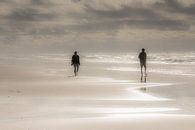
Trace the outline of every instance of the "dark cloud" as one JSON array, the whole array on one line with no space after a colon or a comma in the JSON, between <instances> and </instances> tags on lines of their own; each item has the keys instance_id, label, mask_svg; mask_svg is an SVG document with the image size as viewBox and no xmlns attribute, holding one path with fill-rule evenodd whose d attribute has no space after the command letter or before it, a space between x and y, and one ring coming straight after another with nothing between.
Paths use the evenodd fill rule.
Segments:
<instances>
[{"instance_id":1,"label":"dark cloud","mask_svg":"<svg viewBox=\"0 0 195 130\"><path fill-rule=\"evenodd\" d=\"M163 0L160 2L156 2L154 5L155 9L159 9L163 10L168 11L171 13L181 13L189 15L195 15L195 3L188 6L181 5L183 4L181 3L177 0Z\"/></svg>"},{"instance_id":2,"label":"dark cloud","mask_svg":"<svg viewBox=\"0 0 195 130\"><path fill-rule=\"evenodd\" d=\"M120 9L98 9L88 4L86 4L84 8L86 13L82 16L78 17L81 18L85 19L88 21L86 23L82 23L80 24L75 27L80 29L78 30L94 30L98 31L103 30L107 31L112 30L117 30L121 28L122 27L127 26L131 28L147 29L166 30L179 30L177 31L183 30L187 30L191 27L190 23L186 20L182 20L171 18L166 16L166 14L149 7L134 7L125 5L121 5Z\"/></svg>"},{"instance_id":3,"label":"dark cloud","mask_svg":"<svg viewBox=\"0 0 195 130\"><path fill-rule=\"evenodd\" d=\"M14 21L12 22L21 21L39 21L46 20L50 20L56 17L56 15L52 13L43 13L37 10L38 9L28 8L22 8L18 9L15 9L15 10L11 12L11 14L7 16L8 19Z\"/></svg>"},{"instance_id":4,"label":"dark cloud","mask_svg":"<svg viewBox=\"0 0 195 130\"><path fill-rule=\"evenodd\" d=\"M43 0L31 0L31 3L37 5L41 5L45 4L45 1Z\"/></svg>"},{"instance_id":5,"label":"dark cloud","mask_svg":"<svg viewBox=\"0 0 195 130\"><path fill-rule=\"evenodd\" d=\"M73 31L78 32L91 32L102 31L107 32L112 31L116 31L125 26L132 28L146 29L167 30L188 30L193 22L188 19L179 19L175 18L172 12L176 12L180 13L182 12L192 14L194 9L193 6L195 5L185 6L183 5L176 0L163 0L160 2L158 1L148 5L149 6L145 6L139 5L141 6L125 5L119 5L119 8L99 8L98 6L94 7L93 4L84 3L84 5L83 6L84 13L76 12L72 11L68 16L69 16L75 19L76 23L67 25L61 25L61 27L69 32ZM30 0L32 5L29 7L17 8L12 11L6 18L15 26L15 24L23 22L31 22L50 21L58 17L57 13L51 12L44 12L34 7L34 5L40 5L45 6L49 3L44 0ZM55 29L36 29L32 28L31 30L36 30L41 31L42 30L47 30L50 32L55 32L60 29ZM81 2L80 4L83 4L80 0L70 0L73 2ZM56 8L54 5L50 8ZM173 17L168 16L166 15L173 15ZM24 25L18 25L22 27ZM65 31L59 31L63 33ZM46 31L42 32L47 33ZM36 32L38 31L31 31ZM61 15L64 13L60 14ZM26 23L21 23L24 24Z\"/></svg>"},{"instance_id":6,"label":"dark cloud","mask_svg":"<svg viewBox=\"0 0 195 130\"><path fill-rule=\"evenodd\" d=\"M39 6L47 8L52 8L50 7L55 6L55 2L52 2L48 0L31 0L30 4L32 5L30 6Z\"/></svg>"},{"instance_id":7,"label":"dark cloud","mask_svg":"<svg viewBox=\"0 0 195 130\"><path fill-rule=\"evenodd\" d=\"M1 3L13 3L13 1L7 0L0 0Z\"/></svg>"},{"instance_id":8,"label":"dark cloud","mask_svg":"<svg viewBox=\"0 0 195 130\"><path fill-rule=\"evenodd\" d=\"M165 30L185 30L189 29L190 26L188 26L190 25L182 21L175 20L165 19L162 20L158 19L160 20L156 19L148 19L146 20L128 20L126 21L126 25L129 25L130 27L134 26L134 28L150 29Z\"/></svg>"},{"instance_id":9,"label":"dark cloud","mask_svg":"<svg viewBox=\"0 0 195 130\"><path fill-rule=\"evenodd\" d=\"M109 32L111 33L116 32L122 28L127 27L129 27L129 29L154 29L164 31L162 30L167 31L171 30L176 31L185 30L189 29L190 25L182 21L172 20L154 20L150 19L144 20L130 20L126 19L126 20L105 21L93 22L86 23L75 25L71 25L73 26L66 27L66 29L71 30L77 32L83 33L90 32L90 33L97 32Z\"/></svg>"},{"instance_id":10,"label":"dark cloud","mask_svg":"<svg viewBox=\"0 0 195 130\"><path fill-rule=\"evenodd\" d=\"M160 15L151 9L147 8L145 8L133 7L125 5L121 5L120 8L121 9L110 9L108 10L96 9L91 6L87 4L86 4L84 9L85 9L86 12L90 13L90 16L94 17L109 18L135 18L133 19L138 18L151 18L160 19L161 17L162 16L158 16Z\"/></svg>"},{"instance_id":11,"label":"dark cloud","mask_svg":"<svg viewBox=\"0 0 195 130\"><path fill-rule=\"evenodd\" d=\"M64 25L57 25L50 27L46 26L35 28L35 27L31 29L28 33L28 34L33 35L50 35L57 36L64 35L72 33L71 32L65 29Z\"/></svg>"},{"instance_id":12,"label":"dark cloud","mask_svg":"<svg viewBox=\"0 0 195 130\"><path fill-rule=\"evenodd\" d=\"M73 0L71 1L77 3L81 1L82 0Z\"/></svg>"},{"instance_id":13,"label":"dark cloud","mask_svg":"<svg viewBox=\"0 0 195 130\"><path fill-rule=\"evenodd\" d=\"M29 5L25 7L17 8L13 8L8 14L1 17L5 22L4 21L3 25L0 30L0 34L5 35L11 35L9 34L16 35L30 35L48 33L46 34L51 34L57 30L58 30L59 26L57 29L46 29L48 28L50 28L51 24L50 25L49 27L45 27L41 26L46 22L54 20L59 16L55 13L43 10L40 10L40 8L37 8L29 6ZM48 32L45 31L48 30ZM42 28L47 28L45 29ZM60 31L62 32L61 29Z\"/></svg>"}]
</instances>

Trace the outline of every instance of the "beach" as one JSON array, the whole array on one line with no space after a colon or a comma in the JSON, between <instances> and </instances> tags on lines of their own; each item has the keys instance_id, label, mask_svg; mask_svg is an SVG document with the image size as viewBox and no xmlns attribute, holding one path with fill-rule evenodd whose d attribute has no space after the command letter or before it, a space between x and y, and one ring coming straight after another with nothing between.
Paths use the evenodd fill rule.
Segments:
<instances>
[{"instance_id":1,"label":"beach","mask_svg":"<svg viewBox=\"0 0 195 130\"><path fill-rule=\"evenodd\" d=\"M5 130L86 130L131 130L194 130L195 126L195 104L194 87L195 83L194 79L195 61L195 53L190 53L155 53L149 54L147 63L148 67L147 79L147 83L140 83L140 73L139 62L137 57L137 53L81 53L81 64L78 77L74 77L73 68L70 64L71 54L33 54L25 55L21 54L15 55L1 55L0 70L0 129Z\"/></svg>"}]
</instances>

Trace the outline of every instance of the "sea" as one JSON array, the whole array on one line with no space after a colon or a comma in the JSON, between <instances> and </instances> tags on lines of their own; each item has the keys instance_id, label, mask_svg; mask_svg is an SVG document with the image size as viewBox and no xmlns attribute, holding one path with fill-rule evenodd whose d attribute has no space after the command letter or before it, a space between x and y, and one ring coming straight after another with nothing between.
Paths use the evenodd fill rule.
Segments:
<instances>
[{"instance_id":1,"label":"sea","mask_svg":"<svg viewBox=\"0 0 195 130\"><path fill-rule=\"evenodd\" d=\"M64 75L67 73L72 73L71 60L72 54L68 53L38 53L34 54L0 54L0 65L4 66L8 66L29 67L43 73L47 75ZM103 70L107 71L111 71L130 72L128 71L139 72L140 70L139 60L138 57L138 53L80 53L80 58L81 64L80 68L83 75L85 70L91 70L91 74L95 75L95 71L97 68ZM173 75L195 76L195 52L179 52L175 53L147 53L147 73L153 73Z\"/></svg>"}]
</instances>

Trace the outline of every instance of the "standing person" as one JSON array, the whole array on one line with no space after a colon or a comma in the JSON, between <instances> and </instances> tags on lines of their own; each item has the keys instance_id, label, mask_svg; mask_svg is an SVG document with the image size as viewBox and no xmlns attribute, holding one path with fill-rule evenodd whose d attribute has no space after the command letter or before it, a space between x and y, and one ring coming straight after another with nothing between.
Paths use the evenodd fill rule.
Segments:
<instances>
[{"instance_id":1,"label":"standing person","mask_svg":"<svg viewBox=\"0 0 195 130\"><path fill-rule=\"evenodd\" d=\"M144 75L145 73L145 78L144 82L146 82L146 75L147 77L146 70L146 63L147 55L144 48L142 48L142 53L141 51L138 57L140 61L141 71L141 83L143 80L143 66L144 68L145 72Z\"/></svg>"},{"instance_id":2,"label":"standing person","mask_svg":"<svg viewBox=\"0 0 195 130\"><path fill-rule=\"evenodd\" d=\"M75 51L73 56L72 57L72 61L71 65L75 66L74 67L74 73L76 77L79 70L80 60L79 55L77 55L77 51Z\"/></svg>"}]
</instances>

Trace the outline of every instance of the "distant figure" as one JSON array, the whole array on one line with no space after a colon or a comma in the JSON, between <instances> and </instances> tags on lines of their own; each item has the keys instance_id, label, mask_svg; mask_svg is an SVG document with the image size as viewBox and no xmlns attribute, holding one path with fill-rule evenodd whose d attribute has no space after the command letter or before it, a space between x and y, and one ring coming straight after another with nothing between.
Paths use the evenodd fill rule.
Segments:
<instances>
[{"instance_id":1,"label":"distant figure","mask_svg":"<svg viewBox=\"0 0 195 130\"><path fill-rule=\"evenodd\" d=\"M141 51L138 57L140 59L141 73L141 83L143 80L143 68L144 66L145 74L144 72L145 76L144 82L146 82L146 75L147 77L146 70L146 63L147 55L144 48L143 47L142 52Z\"/></svg>"},{"instance_id":2,"label":"distant figure","mask_svg":"<svg viewBox=\"0 0 195 130\"><path fill-rule=\"evenodd\" d=\"M80 60L79 55L77 55L77 51L75 51L73 56L72 57L72 61L71 65L75 66L74 67L74 73L76 77L79 70Z\"/></svg>"}]
</instances>

